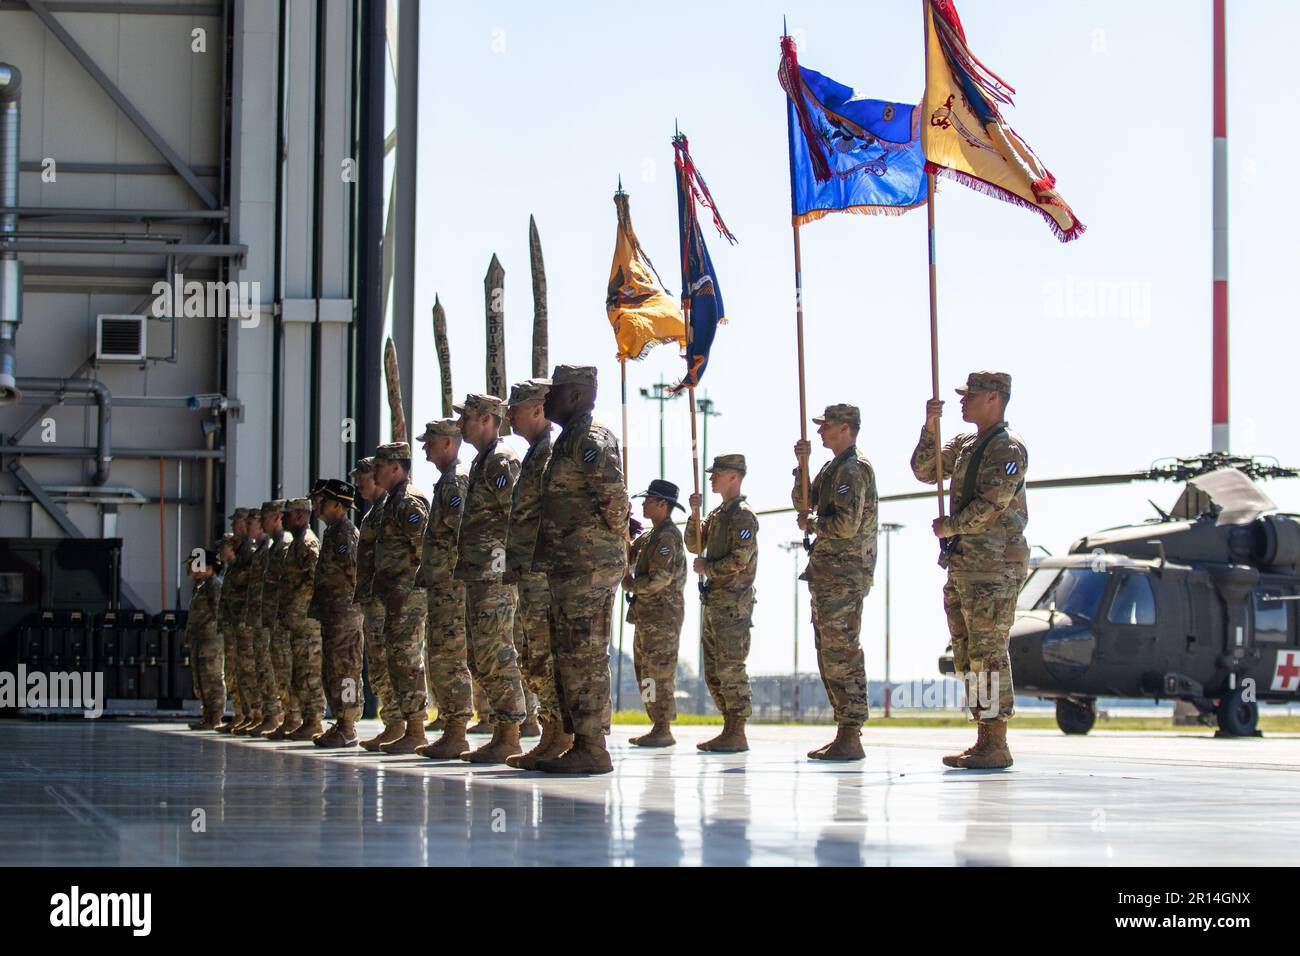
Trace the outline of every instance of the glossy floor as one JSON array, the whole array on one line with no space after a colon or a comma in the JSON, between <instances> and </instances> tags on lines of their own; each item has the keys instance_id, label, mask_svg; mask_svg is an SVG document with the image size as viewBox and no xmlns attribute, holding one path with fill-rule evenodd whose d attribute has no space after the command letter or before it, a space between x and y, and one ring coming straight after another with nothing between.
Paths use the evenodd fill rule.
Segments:
<instances>
[{"instance_id":1,"label":"glossy floor","mask_svg":"<svg viewBox=\"0 0 1300 956\"><path fill-rule=\"evenodd\" d=\"M830 765L807 761L803 753L829 738L825 728L753 727L747 755L703 755L693 747L714 729L680 727L676 749L643 752L625 742L639 728L617 727L610 741L616 772L599 778L557 778L511 770L348 752L192 732L177 725L67 719L53 722L0 721L0 865L516 865L833 864L840 865L1093 864L1295 864L1300 858L1300 739L1223 740L1176 733L1112 733L1072 739L1048 731L1011 732L1017 763L1010 772L945 771L938 757L968 743L965 730L867 729L865 765Z\"/></svg>"}]
</instances>

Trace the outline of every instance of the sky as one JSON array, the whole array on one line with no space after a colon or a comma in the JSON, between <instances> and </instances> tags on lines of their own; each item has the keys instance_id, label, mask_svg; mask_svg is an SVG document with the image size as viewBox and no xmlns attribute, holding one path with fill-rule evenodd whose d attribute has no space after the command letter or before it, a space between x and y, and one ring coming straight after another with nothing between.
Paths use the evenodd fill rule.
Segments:
<instances>
[{"instance_id":1,"label":"sky","mask_svg":"<svg viewBox=\"0 0 1300 956\"><path fill-rule=\"evenodd\" d=\"M677 228L670 137L678 123L738 244L732 248L705 227L728 312L700 390L722 414L709 423L709 453L744 452L750 465L744 489L755 510L788 506L799 423L784 96L776 80L782 17L787 14L802 63L877 99L919 101L923 85L921 9L915 0L783 3L662 0L654 4L554 3L426 4L422 8L414 405L417 423L441 415L430 313L436 293L447 310L456 395L485 387L483 275L494 252L504 265L508 379L530 374L532 309L527 220L535 214L543 245L549 293L551 363L595 364L601 379L596 418L619 429L619 364L603 304L616 232L613 193L621 175L639 238L675 294ZM1014 376L1008 420L1028 446L1030 479L1143 469L1156 459L1202 452L1210 447L1211 208L1211 0L1070 3L963 0L958 5L972 50L1018 91L1007 118L1056 176L1059 189L1089 230L1079 241L1060 245L1037 215L944 182L936 199L943 435L964 430L953 389L971 369L1000 369ZM1288 277L1295 273L1300 199L1285 164L1300 148L1282 56L1300 24L1300 4L1247 0L1228 9L1231 388L1232 451L1300 464L1300 443L1282 385L1300 340ZM862 408L861 448L874 465L881 495L921 490L908 466L930 390L925 211L899 218L833 215L802 229L808 408L847 401ZM892 544L891 678L895 681L932 677L947 642L931 500L882 506L881 520L903 524ZM799 538L792 514L763 517L750 673L789 673L816 668L806 590L795 591L796 556L778 546ZM1176 485L1146 483L1120 487L1030 492L1028 540L1056 554L1091 531L1154 516L1149 499L1166 508L1179 496ZM628 367L630 491L659 476L658 404L639 398L639 388L680 378L684 365L674 346L661 346ZM690 490L689 416L684 398L666 407L666 478ZM874 588L866 601L862 634L870 679L884 678L884 542ZM694 664L699 635L692 585L680 654ZM1265 485L1281 510L1300 511L1300 481ZM427 490L437 481L432 465L419 462L414 482ZM813 469L829 455L816 448Z\"/></svg>"}]
</instances>

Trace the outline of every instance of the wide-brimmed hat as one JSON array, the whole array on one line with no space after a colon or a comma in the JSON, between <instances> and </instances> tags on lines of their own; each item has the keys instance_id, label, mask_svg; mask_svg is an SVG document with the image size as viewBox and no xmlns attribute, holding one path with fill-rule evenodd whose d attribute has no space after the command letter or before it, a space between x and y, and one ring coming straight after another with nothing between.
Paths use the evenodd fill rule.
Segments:
<instances>
[{"instance_id":1,"label":"wide-brimmed hat","mask_svg":"<svg viewBox=\"0 0 1300 956\"><path fill-rule=\"evenodd\" d=\"M671 506L686 511L685 507L678 501L679 489L677 485L662 479L654 479L650 483L646 491L633 495L634 498L643 497L655 497L668 502Z\"/></svg>"}]
</instances>

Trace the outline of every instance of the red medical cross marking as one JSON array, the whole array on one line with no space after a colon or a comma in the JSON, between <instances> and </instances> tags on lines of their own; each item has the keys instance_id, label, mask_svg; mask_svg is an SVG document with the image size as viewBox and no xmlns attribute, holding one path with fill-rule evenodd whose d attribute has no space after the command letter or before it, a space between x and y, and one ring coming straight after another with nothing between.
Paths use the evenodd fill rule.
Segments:
<instances>
[{"instance_id":1,"label":"red medical cross marking","mask_svg":"<svg viewBox=\"0 0 1300 956\"><path fill-rule=\"evenodd\" d=\"M1275 676L1272 689L1277 690L1292 690L1300 688L1300 664L1296 660L1297 654L1293 652L1279 652L1277 658Z\"/></svg>"}]
</instances>

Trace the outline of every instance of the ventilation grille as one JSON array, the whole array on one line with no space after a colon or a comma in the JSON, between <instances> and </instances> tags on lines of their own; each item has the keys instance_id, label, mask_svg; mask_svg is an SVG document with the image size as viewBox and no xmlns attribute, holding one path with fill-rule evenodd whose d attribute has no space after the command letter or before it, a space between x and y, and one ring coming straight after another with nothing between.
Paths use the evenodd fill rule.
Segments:
<instances>
[{"instance_id":1,"label":"ventilation grille","mask_svg":"<svg viewBox=\"0 0 1300 956\"><path fill-rule=\"evenodd\" d=\"M98 318L96 352L96 360L108 362L142 362L145 358L146 343L145 339L146 317L141 315L106 315L100 314Z\"/></svg>"}]
</instances>

